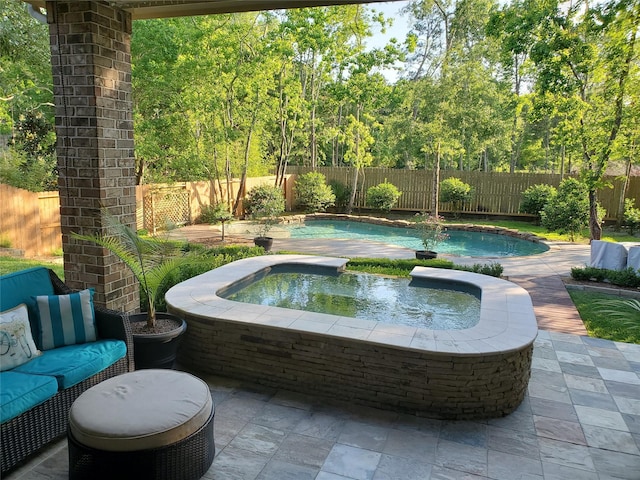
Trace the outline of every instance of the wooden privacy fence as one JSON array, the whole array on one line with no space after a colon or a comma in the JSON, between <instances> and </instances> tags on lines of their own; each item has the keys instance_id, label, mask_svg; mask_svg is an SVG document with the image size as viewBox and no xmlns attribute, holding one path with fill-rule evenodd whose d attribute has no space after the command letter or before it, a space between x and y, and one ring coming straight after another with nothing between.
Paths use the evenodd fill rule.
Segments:
<instances>
[{"instance_id":1,"label":"wooden privacy fence","mask_svg":"<svg viewBox=\"0 0 640 480\"><path fill-rule=\"evenodd\" d=\"M35 193L0 184L0 239L8 241L13 249L22 250L28 257L49 255L53 252L62 248L62 242L59 197L58 191ZM155 232L164 228L168 225L182 225L194 223L201 214L202 208L216 201L227 198L227 188L231 199L235 199L240 185L239 179L235 179L228 186L224 183L222 192L210 182L190 182L170 184L145 185L136 187L137 228ZM274 185L275 177L256 177L247 179L247 191L254 187L265 183ZM284 186L288 209L291 209L291 184L286 177Z\"/></svg>"},{"instance_id":2,"label":"wooden privacy fence","mask_svg":"<svg viewBox=\"0 0 640 480\"><path fill-rule=\"evenodd\" d=\"M62 248L58 192L33 193L0 183L0 238L7 239L13 248L23 250L27 256L49 255L54 251ZM237 178L228 185L222 184L222 192L215 183L207 182L191 182L161 185L145 185L136 187L137 211L137 228L153 232L165 228L167 224L181 225L194 223L201 214L202 208L218 201L236 198L241 183ZM448 171L441 171L441 180L455 176L475 188L474 200L463 206L462 212L501 215L518 215L522 192L532 185L539 184L559 185L561 179L560 175L520 173L516 174ZM395 185L402 193L395 210L414 211L431 210L432 172L427 170L375 169L366 170L358 185L356 207L365 208L365 196L367 188L386 181ZM614 187L602 189L598 192L599 200L608 212L608 218L615 218L622 190L622 179L608 178ZM312 170L305 167L290 167L283 186L288 210L292 210L295 201L293 186L297 175ZM337 181L345 185L351 185L352 169L345 167L322 167L315 170L324 174L328 181ZM640 177L632 177L626 197L635 199L636 207L640 207ZM247 179L246 192L261 184L274 184L275 177L256 177ZM440 211L452 211L452 205L440 204Z\"/></svg>"},{"instance_id":3,"label":"wooden privacy fence","mask_svg":"<svg viewBox=\"0 0 640 480\"><path fill-rule=\"evenodd\" d=\"M5 185L0 183L0 237L9 241L12 248L22 250L29 256L47 255L62 247L59 206L59 197L58 192L45 192L35 193Z\"/></svg>"},{"instance_id":4,"label":"wooden privacy fence","mask_svg":"<svg viewBox=\"0 0 640 480\"><path fill-rule=\"evenodd\" d=\"M474 187L474 198L462 206L462 212L517 216L521 215L519 210L523 192L530 186L538 184L547 184L557 187L563 178L559 175L553 174L477 172L444 170L440 174L440 181L453 176ZM432 206L433 170L405 170L381 168L367 168L359 180L355 207L366 208L365 199L367 189L386 181L396 186L402 193L394 210L417 211L430 211ZM606 180L612 184L614 188L606 188L598 190L598 199L607 212L607 219L616 219L624 180L607 176ZM353 169L346 167L321 167L314 170L325 175L327 182L336 181L346 186L351 186ZM626 197L636 199L636 207L640 207L640 177L632 177ZM312 171L311 167L289 167L289 173L300 174ZM455 206L442 202L439 206L440 212L452 212Z\"/></svg>"},{"instance_id":5,"label":"wooden privacy fence","mask_svg":"<svg viewBox=\"0 0 640 480\"><path fill-rule=\"evenodd\" d=\"M240 179L234 179L228 185L224 182L221 186L216 183L207 181L137 186L138 228L153 232L164 229L168 225L184 225L196 222L200 216L203 208L221 201L225 202L230 198L230 204L234 202L241 186ZM246 178L245 192L241 192L241 198L254 187L264 184L275 185L275 176ZM292 209L292 184L286 175L283 187L287 204L287 211ZM242 200L236 214L243 214Z\"/></svg>"}]
</instances>

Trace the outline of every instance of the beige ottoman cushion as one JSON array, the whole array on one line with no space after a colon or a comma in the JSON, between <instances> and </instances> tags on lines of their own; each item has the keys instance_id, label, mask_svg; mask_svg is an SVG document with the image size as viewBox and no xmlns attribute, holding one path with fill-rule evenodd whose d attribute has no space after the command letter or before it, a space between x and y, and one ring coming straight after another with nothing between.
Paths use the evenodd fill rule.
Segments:
<instances>
[{"instance_id":1,"label":"beige ottoman cushion","mask_svg":"<svg viewBox=\"0 0 640 480\"><path fill-rule=\"evenodd\" d=\"M129 373L111 378L89 389L80 395L70 408L69 428L74 438L80 443L92 448L108 451L131 451L151 449L172 444L191 435L205 424L212 413L213 403L208 385L200 379L187 373L170 370L157 370L149 369Z\"/></svg>"}]
</instances>

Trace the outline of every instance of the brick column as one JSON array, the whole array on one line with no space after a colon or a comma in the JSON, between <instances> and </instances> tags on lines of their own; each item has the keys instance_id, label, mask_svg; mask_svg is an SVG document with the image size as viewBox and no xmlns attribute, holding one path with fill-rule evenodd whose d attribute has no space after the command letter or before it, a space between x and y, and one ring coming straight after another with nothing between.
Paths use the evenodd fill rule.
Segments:
<instances>
[{"instance_id":1,"label":"brick column","mask_svg":"<svg viewBox=\"0 0 640 480\"><path fill-rule=\"evenodd\" d=\"M95 287L95 300L98 305L122 311L133 311L139 308L138 286L130 271L113 255L99 247L73 239L70 235L74 231L85 234L102 232L103 226L99 214L101 207L105 207L122 222L135 228L135 177L131 85L130 41L131 33L131 15L105 2L91 1L47 1L47 8L50 36L56 116L57 148L65 276L66 283L73 288Z\"/></svg>"}]
</instances>

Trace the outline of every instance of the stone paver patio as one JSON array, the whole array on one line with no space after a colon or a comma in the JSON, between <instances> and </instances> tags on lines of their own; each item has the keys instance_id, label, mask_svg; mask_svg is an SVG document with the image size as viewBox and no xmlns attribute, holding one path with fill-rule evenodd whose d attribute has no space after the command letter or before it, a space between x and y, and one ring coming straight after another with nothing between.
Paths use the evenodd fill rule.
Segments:
<instances>
[{"instance_id":1,"label":"stone paver patio","mask_svg":"<svg viewBox=\"0 0 640 480\"><path fill-rule=\"evenodd\" d=\"M215 433L217 450L214 462L204 478L212 480L294 479L341 480L518 479L571 480L640 479L640 345L623 344L579 335L581 322L571 304L567 304L557 281L573 266L582 266L589 261L588 246L555 246L546 254L518 259L500 259L508 276L528 290L532 297L540 329L535 344L531 379L527 396L516 412L502 418L478 421L445 421L420 418L355 406L322 402L317 399L281 390L270 390L219 377L204 377L210 385L216 404ZM6 478L11 480L68 479L67 441L61 440ZM339 255L340 245L326 242L321 253ZM282 243L277 248L301 251L300 246ZM456 262L477 263L478 259L460 259ZM397 249L388 249L387 255L397 254Z\"/></svg>"}]
</instances>

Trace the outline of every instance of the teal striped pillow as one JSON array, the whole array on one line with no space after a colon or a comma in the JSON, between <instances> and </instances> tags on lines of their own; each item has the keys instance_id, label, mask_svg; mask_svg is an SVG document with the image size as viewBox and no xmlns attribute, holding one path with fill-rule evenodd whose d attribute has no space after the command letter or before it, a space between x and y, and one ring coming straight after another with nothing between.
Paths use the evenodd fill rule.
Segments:
<instances>
[{"instance_id":1,"label":"teal striped pillow","mask_svg":"<svg viewBox=\"0 0 640 480\"><path fill-rule=\"evenodd\" d=\"M35 297L39 318L39 342L42 350L47 350L63 346L96 341L95 316L93 301L94 288L66 295L47 295Z\"/></svg>"}]
</instances>

